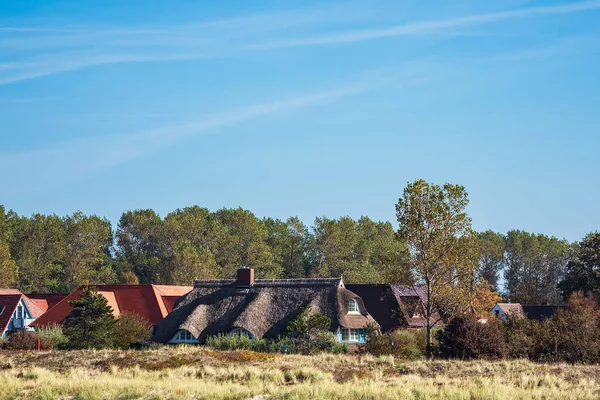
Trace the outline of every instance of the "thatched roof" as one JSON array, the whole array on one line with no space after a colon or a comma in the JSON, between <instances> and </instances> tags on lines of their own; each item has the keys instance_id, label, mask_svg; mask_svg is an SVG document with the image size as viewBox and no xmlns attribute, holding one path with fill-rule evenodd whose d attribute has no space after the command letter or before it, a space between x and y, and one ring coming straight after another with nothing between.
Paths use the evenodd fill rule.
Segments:
<instances>
[{"instance_id":1,"label":"thatched roof","mask_svg":"<svg viewBox=\"0 0 600 400\"><path fill-rule=\"evenodd\" d=\"M202 343L207 336L228 332L235 328L242 328L259 338L272 338L285 333L288 323L296 318L301 309L308 305L312 305L312 311L326 314L331 320L331 330L336 332L339 327L354 328L363 328L369 324L377 325L375 321L368 313L361 298L344 287L341 279L290 279L262 280L258 279L249 287L238 286L235 280L214 280L196 281L193 290L178 301L173 310L157 327L152 341L168 342L178 330L187 330ZM349 299L356 299L361 314L347 315L347 305Z\"/></svg>"}]
</instances>

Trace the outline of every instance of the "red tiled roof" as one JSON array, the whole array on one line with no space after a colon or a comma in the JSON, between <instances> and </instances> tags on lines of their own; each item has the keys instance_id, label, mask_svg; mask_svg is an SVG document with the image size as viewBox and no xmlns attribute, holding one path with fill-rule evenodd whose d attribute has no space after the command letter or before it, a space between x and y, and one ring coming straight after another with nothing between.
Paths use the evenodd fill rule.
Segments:
<instances>
[{"instance_id":1,"label":"red tiled roof","mask_svg":"<svg viewBox=\"0 0 600 400\"><path fill-rule=\"evenodd\" d=\"M0 315L0 336L7 327L10 320L15 310L21 299L23 299L26 306L33 318L37 318L43 314L44 310L39 307L17 289L0 289L0 311L3 311Z\"/></svg>"},{"instance_id":2,"label":"red tiled roof","mask_svg":"<svg viewBox=\"0 0 600 400\"><path fill-rule=\"evenodd\" d=\"M2 312L0 315L0 335L2 335L7 327L12 315L20 300L21 300L22 294L8 294L0 293L0 309Z\"/></svg>"},{"instance_id":3,"label":"red tiled roof","mask_svg":"<svg viewBox=\"0 0 600 400\"><path fill-rule=\"evenodd\" d=\"M152 325L158 324L169 312L175 300L168 299L171 297L179 297L191 291L192 287L140 284L142 285L95 285L100 293L108 300L108 304L113 308L113 314L117 317L124 312L132 312L144 318ZM46 326L54 324L60 324L64 321L71 311L71 307L69 301L79 298L83 287L79 287L68 295L31 324L34 326ZM167 300L165 303L165 296Z\"/></svg>"},{"instance_id":4,"label":"red tiled roof","mask_svg":"<svg viewBox=\"0 0 600 400\"><path fill-rule=\"evenodd\" d=\"M28 298L45 312L46 311L67 296L67 294L57 294L35 293L30 294L25 294Z\"/></svg>"}]
</instances>

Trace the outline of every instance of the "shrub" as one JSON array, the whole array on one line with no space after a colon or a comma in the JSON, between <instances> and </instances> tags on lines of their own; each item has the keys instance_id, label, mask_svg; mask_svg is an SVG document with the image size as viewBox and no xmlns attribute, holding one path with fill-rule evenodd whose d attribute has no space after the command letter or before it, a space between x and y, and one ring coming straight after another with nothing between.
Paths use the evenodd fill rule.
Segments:
<instances>
[{"instance_id":1,"label":"shrub","mask_svg":"<svg viewBox=\"0 0 600 400\"><path fill-rule=\"evenodd\" d=\"M129 312L123 312L117 321L113 329L113 339L116 346L123 349L128 349L132 344L143 343L149 341L152 335L151 327L146 320L137 314Z\"/></svg>"},{"instance_id":2,"label":"shrub","mask_svg":"<svg viewBox=\"0 0 600 400\"><path fill-rule=\"evenodd\" d=\"M311 305L308 305L300 311L296 319L290 322L287 327L287 330L290 336L296 339L298 344L302 346L304 354L310 354L314 350L318 350L325 337L325 334L331 326L331 319L326 315L322 313L313 313Z\"/></svg>"},{"instance_id":3,"label":"shrub","mask_svg":"<svg viewBox=\"0 0 600 400\"><path fill-rule=\"evenodd\" d=\"M36 332L30 331L20 330L9 335L5 343L4 347L9 350L36 350L37 348L38 338L40 341L40 348L43 350L49 350L53 348L52 342L45 338L41 338Z\"/></svg>"},{"instance_id":4,"label":"shrub","mask_svg":"<svg viewBox=\"0 0 600 400\"><path fill-rule=\"evenodd\" d=\"M496 318L490 317L485 324L480 322L475 314L456 315L443 330L438 332L436 336L438 341L437 351L440 356L446 358L473 359L498 359L503 357L504 353L504 338L502 328L499 321Z\"/></svg>"},{"instance_id":5,"label":"shrub","mask_svg":"<svg viewBox=\"0 0 600 400\"><path fill-rule=\"evenodd\" d=\"M512 358L534 358L535 350L535 341L536 333L541 329L538 321L532 320L525 318L514 316L509 316L504 326L505 344L505 356Z\"/></svg>"},{"instance_id":6,"label":"shrub","mask_svg":"<svg viewBox=\"0 0 600 400\"><path fill-rule=\"evenodd\" d=\"M378 356L385 355L392 355L399 358L412 360L421 358L425 351L426 341L422 341L424 334L420 331L397 330L393 332L384 334L377 334L374 332L368 334L365 349L368 353Z\"/></svg>"},{"instance_id":7,"label":"shrub","mask_svg":"<svg viewBox=\"0 0 600 400\"><path fill-rule=\"evenodd\" d=\"M41 328L38 332L39 337L53 348L57 349L61 349L65 348L68 341L68 339L64 334L60 325L51 325L47 327Z\"/></svg>"},{"instance_id":8,"label":"shrub","mask_svg":"<svg viewBox=\"0 0 600 400\"><path fill-rule=\"evenodd\" d=\"M230 351L235 350L249 350L259 352L268 352L268 343L263 339L253 339L246 335L235 335L219 334L217 335L208 337L206 341L206 345L211 348L217 350L226 350Z\"/></svg>"}]
</instances>

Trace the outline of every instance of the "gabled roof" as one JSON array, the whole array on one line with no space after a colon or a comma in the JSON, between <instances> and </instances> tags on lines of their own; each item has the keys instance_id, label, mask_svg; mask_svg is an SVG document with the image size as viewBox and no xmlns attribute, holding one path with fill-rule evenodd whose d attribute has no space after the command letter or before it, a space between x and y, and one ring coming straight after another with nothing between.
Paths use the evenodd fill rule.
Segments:
<instances>
[{"instance_id":1,"label":"gabled roof","mask_svg":"<svg viewBox=\"0 0 600 400\"><path fill-rule=\"evenodd\" d=\"M496 305L505 315L509 316L524 317L525 315L523 311L523 309L520 303L497 303Z\"/></svg>"},{"instance_id":2,"label":"gabled roof","mask_svg":"<svg viewBox=\"0 0 600 400\"><path fill-rule=\"evenodd\" d=\"M426 326L427 320L424 316L423 302L427 299L425 292L422 288L400 285L378 284L347 284L347 288L360 296L363 300L367 309L379 324L383 333L398 328L420 328ZM442 325L438 313L434 313L431 319L438 324Z\"/></svg>"},{"instance_id":3,"label":"gabled roof","mask_svg":"<svg viewBox=\"0 0 600 400\"><path fill-rule=\"evenodd\" d=\"M0 335L2 335L6 329L15 310L22 299L33 318L37 318L43 314L43 310L34 303L17 289L0 289Z\"/></svg>"},{"instance_id":4,"label":"gabled roof","mask_svg":"<svg viewBox=\"0 0 600 400\"><path fill-rule=\"evenodd\" d=\"M30 294L25 294L28 298L45 312L56 304L69 294L57 294L35 293Z\"/></svg>"},{"instance_id":5,"label":"gabled roof","mask_svg":"<svg viewBox=\"0 0 600 400\"><path fill-rule=\"evenodd\" d=\"M531 319L540 321L551 317L554 313L557 310L562 307L555 305L522 305L523 312L524 312L528 319Z\"/></svg>"},{"instance_id":6,"label":"gabled roof","mask_svg":"<svg viewBox=\"0 0 600 400\"><path fill-rule=\"evenodd\" d=\"M551 317L561 306L553 305L522 305L519 303L497 303L498 308L500 308L505 315L510 315L518 317L527 317L528 319L540 321Z\"/></svg>"},{"instance_id":7,"label":"gabled roof","mask_svg":"<svg viewBox=\"0 0 600 400\"><path fill-rule=\"evenodd\" d=\"M165 297L168 303L174 303L173 298L182 296L190 291L193 287L142 284L140 285L94 285L98 290L99 294L103 295L113 309L113 315L117 318L124 312L131 312L141 316L152 325L158 324L169 312L169 308L165 303ZM78 299L82 293L84 286L80 286L52 307L40 317L33 322L32 326L46 326L54 324L62 324L72 310L69 301Z\"/></svg>"},{"instance_id":8,"label":"gabled roof","mask_svg":"<svg viewBox=\"0 0 600 400\"><path fill-rule=\"evenodd\" d=\"M238 286L235 280L214 280L196 281L194 289L180 300L170 314L157 326L153 340L159 342L168 342L178 330L187 330L202 343L207 336L228 332L235 328L243 328L259 338L272 338L285 333L288 323L296 318L301 309L310 304L312 311L326 314L331 320L331 330L336 331L339 327L352 328L363 328L370 324L377 326L376 321L369 315L361 298L343 286L340 278L336 279L292 279L256 280L249 286ZM355 299L359 307L359 314L348 314L347 306L350 299Z\"/></svg>"}]
</instances>

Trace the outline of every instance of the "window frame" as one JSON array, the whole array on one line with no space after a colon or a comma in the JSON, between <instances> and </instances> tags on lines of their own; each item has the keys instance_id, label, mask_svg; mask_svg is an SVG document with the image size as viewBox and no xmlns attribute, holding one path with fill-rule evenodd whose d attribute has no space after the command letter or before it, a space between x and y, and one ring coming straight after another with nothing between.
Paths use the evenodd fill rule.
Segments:
<instances>
[{"instance_id":1,"label":"window frame","mask_svg":"<svg viewBox=\"0 0 600 400\"><path fill-rule=\"evenodd\" d=\"M357 315L360 314L360 309L358 303L359 302L355 299L350 299L348 302L347 306L348 308L348 314L353 314Z\"/></svg>"}]
</instances>

